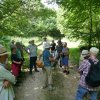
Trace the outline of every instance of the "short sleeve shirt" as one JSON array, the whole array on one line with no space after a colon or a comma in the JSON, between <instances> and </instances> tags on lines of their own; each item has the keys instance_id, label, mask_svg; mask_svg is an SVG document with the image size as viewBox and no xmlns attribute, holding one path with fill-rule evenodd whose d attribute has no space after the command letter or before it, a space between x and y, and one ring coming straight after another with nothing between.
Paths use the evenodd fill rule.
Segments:
<instances>
[{"instance_id":1,"label":"short sleeve shirt","mask_svg":"<svg viewBox=\"0 0 100 100\"><path fill-rule=\"evenodd\" d=\"M36 57L37 55L37 46L35 45L30 44L28 47L30 53L30 57Z\"/></svg>"}]
</instances>

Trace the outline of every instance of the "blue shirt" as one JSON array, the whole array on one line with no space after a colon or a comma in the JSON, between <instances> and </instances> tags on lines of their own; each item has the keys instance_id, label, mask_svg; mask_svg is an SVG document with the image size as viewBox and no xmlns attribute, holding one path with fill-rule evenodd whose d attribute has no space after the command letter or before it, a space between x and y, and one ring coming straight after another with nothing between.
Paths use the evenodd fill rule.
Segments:
<instances>
[{"instance_id":1,"label":"blue shirt","mask_svg":"<svg viewBox=\"0 0 100 100\"><path fill-rule=\"evenodd\" d=\"M30 44L28 47L29 53L30 53L30 57L36 57L37 55L37 47L34 43L34 45Z\"/></svg>"},{"instance_id":2,"label":"blue shirt","mask_svg":"<svg viewBox=\"0 0 100 100\"><path fill-rule=\"evenodd\" d=\"M50 62L49 58L51 55L50 56L50 51L46 49L43 51L43 58L44 66L51 66L51 62Z\"/></svg>"}]
</instances>

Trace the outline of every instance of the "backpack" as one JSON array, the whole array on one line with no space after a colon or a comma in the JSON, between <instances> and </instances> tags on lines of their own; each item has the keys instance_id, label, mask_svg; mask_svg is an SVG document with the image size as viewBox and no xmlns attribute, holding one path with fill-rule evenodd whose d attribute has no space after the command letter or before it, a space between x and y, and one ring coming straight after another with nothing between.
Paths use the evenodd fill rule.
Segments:
<instances>
[{"instance_id":1,"label":"backpack","mask_svg":"<svg viewBox=\"0 0 100 100\"><path fill-rule=\"evenodd\" d=\"M100 61L98 61L95 65L94 62L90 59L88 59L90 63L91 64L90 69L86 77L85 76L85 81L87 84L88 85L92 87L96 87L100 86Z\"/></svg>"}]
</instances>

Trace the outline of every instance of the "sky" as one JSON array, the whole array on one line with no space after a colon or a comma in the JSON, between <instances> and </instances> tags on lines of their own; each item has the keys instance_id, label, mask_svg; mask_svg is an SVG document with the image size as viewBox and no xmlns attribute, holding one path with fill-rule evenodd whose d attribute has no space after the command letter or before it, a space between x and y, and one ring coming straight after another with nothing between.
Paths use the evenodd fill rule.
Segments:
<instances>
[{"instance_id":1,"label":"sky","mask_svg":"<svg viewBox=\"0 0 100 100\"><path fill-rule=\"evenodd\" d=\"M58 5L54 2L49 2L52 0L41 0L42 3L47 7L51 9L53 9L58 10Z\"/></svg>"}]
</instances>

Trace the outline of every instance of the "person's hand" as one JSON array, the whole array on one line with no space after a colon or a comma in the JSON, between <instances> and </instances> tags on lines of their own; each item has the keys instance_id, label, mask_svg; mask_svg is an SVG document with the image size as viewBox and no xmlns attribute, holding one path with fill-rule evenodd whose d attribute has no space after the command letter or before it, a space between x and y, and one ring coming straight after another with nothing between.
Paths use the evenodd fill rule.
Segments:
<instances>
[{"instance_id":1,"label":"person's hand","mask_svg":"<svg viewBox=\"0 0 100 100\"><path fill-rule=\"evenodd\" d=\"M6 80L3 82L3 87L6 88L8 88L10 86L10 82Z\"/></svg>"}]
</instances>

